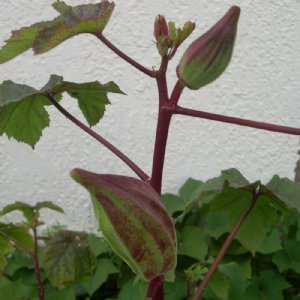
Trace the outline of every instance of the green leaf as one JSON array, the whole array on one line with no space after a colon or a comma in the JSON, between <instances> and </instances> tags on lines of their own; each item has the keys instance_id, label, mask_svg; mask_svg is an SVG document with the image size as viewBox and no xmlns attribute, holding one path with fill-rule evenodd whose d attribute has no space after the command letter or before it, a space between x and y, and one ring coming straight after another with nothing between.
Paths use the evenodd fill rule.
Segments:
<instances>
[{"instance_id":1,"label":"green leaf","mask_svg":"<svg viewBox=\"0 0 300 300\"><path fill-rule=\"evenodd\" d=\"M52 104L46 95L52 94L56 101L60 101L63 92L67 92L71 96L77 99L79 106L88 122L91 126L96 124L103 116L105 109L105 105L109 103L106 93L119 93L124 94L114 82L109 82L103 85L97 81L93 82L83 83L82 84L63 81L62 77L52 74L47 84L39 90L33 88L26 85L18 84L11 81L5 81L0 86L0 135L6 134L10 138L12 137L18 141L27 143L33 147L41 137L43 129L49 126L50 121L45 106Z\"/></svg>"},{"instance_id":2,"label":"green leaf","mask_svg":"<svg viewBox=\"0 0 300 300\"><path fill-rule=\"evenodd\" d=\"M0 288L0 291L1 299L18 300L22 300L33 299L33 298L37 293L37 291L36 286L30 286L23 284L22 280L20 279L16 281L11 281L2 279L3 283Z\"/></svg>"},{"instance_id":3,"label":"green leaf","mask_svg":"<svg viewBox=\"0 0 300 300\"><path fill-rule=\"evenodd\" d=\"M5 257L5 256L0 253L0 280L1 280L5 266L6 266L7 261Z\"/></svg>"},{"instance_id":4,"label":"green leaf","mask_svg":"<svg viewBox=\"0 0 300 300\"><path fill-rule=\"evenodd\" d=\"M32 252L34 247L33 240L32 236L28 233L28 229L23 226L19 225L11 224L0 223L0 236L8 240L16 247L27 251Z\"/></svg>"},{"instance_id":5,"label":"green leaf","mask_svg":"<svg viewBox=\"0 0 300 300\"><path fill-rule=\"evenodd\" d=\"M274 228L268 235L264 241L261 246L258 250L258 252L265 254L269 254L273 253L282 249L281 240L281 235L280 231L276 228Z\"/></svg>"},{"instance_id":6,"label":"green leaf","mask_svg":"<svg viewBox=\"0 0 300 300\"><path fill-rule=\"evenodd\" d=\"M10 104L4 107L0 108L0 135L6 134L8 138L13 138L20 142L27 143L33 147L39 140L42 134L43 129L49 126L49 118L48 114L44 108L44 101L39 97L36 98L16 103Z\"/></svg>"},{"instance_id":7,"label":"green leaf","mask_svg":"<svg viewBox=\"0 0 300 300\"><path fill-rule=\"evenodd\" d=\"M84 281L80 282L80 284L86 291L90 296L105 282L106 282L110 274L120 273L119 272L119 271L109 259L105 258L100 258L97 263L97 266L95 272L92 277L92 278L86 281Z\"/></svg>"},{"instance_id":8,"label":"green leaf","mask_svg":"<svg viewBox=\"0 0 300 300\"><path fill-rule=\"evenodd\" d=\"M272 192L279 198L287 205L292 208L296 208L300 213L300 185L294 182L287 178L281 178L277 175L276 174L266 186Z\"/></svg>"},{"instance_id":9,"label":"green leaf","mask_svg":"<svg viewBox=\"0 0 300 300\"><path fill-rule=\"evenodd\" d=\"M34 268L34 263L32 257L30 256L26 253L18 249L16 249L9 258L7 264L5 268L5 272L11 276L14 276L16 272L23 268L32 269Z\"/></svg>"},{"instance_id":10,"label":"green leaf","mask_svg":"<svg viewBox=\"0 0 300 300\"><path fill-rule=\"evenodd\" d=\"M92 250L96 257L97 257L105 253L110 253L112 252L110 247L106 241L103 237L99 237L94 234L89 234L88 237L88 241Z\"/></svg>"},{"instance_id":11,"label":"green leaf","mask_svg":"<svg viewBox=\"0 0 300 300\"><path fill-rule=\"evenodd\" d=\"M188 201L195 191L198 188L204 183L201 181L190 178L183 184L184 185L180 188L179 192L179 196L185 200L183 201Z\"/></svg>"},{"instance_id":12,"label":"green leaf","mask_svg":"<svg viewBox=\"0 0 300 300\"><path fill-rule=\"evenodd\" d=\"M22 202L15 202L4 207L0 212L0 216L3 216L9 213L14 211L18 211L22 212L28 223L31 223L34 217L34 208L30 205L26 203Z\"/></svg>"},{"instance_id":13,"label":"green leaf","mask_svg":"<svg viewBox=\"0 0 300 300\"><path fill-rule=\"evenodd\" d=\"M300 274L300 244L298 241L292 240L287 240L284 244L284 249L274 254L272 258L273 263L276 265L281 273L287 270L291 269Z\"/></svg>"},{"instance_id":14,"label":"green leaf","mask_svg":"<svg viewBox=\"0 0 300 300\"><path fill-rule=\"evenodd\" d=\"M72 288L68 287L70 288L66 288L62 289L56 291L50 295L47 295L47 300L76 300L76 296Z\"/></svg>"},{"instance_id":15,"label":"green leaf","mask_svg":"<svg viewBox=\"0 0 300 300\"><path fill-rule=\"evenodd\" d=\"M228 291L230 287L230 282L226 275L217 270L212 277L209 283L209 286L218 298L219 299L226 300L228 296Z\"/></svg>"},{"instance_id":16,"label":"green leaf","mask_svg":"<svg viewBox=\"0 0 300 300\"><path fill-rule=\"evenodd\" d=\"M176 212L184 211L186 204L183 199L176 195L170 194L165 194L161 196L166 208L170 215L172 215Z\"/></svg>"},{"instance_id":17,"label":"green leaf","mask_svg":"<svg viewBox=\"0 0 300 300\"><path fill-rule=\"evenodd\" d=\"M259 197L254 207L241 227L236 237L236 238L243 246L251 251L253 255L261 246L272 227L278 219L277 212L270 204L269 198L264 197ZM243 189L227 188L213 200L210 206L210 212L215 213L217 212L227 214L227 222L223 225L226 227L228 232L230 232L235 224L246 210L250 203L253 194Z\"/></svg>"},{"instance_id":18,"label":"green leaf","mask_svg":"<svg viewBox=\"0 0 300 300\"><path fill-rule=\"evenodd\" d=\"M38 202L34 207L34 209L39 210L47 208L51 210L58 211L56 212L64 213L64 210L62 208L50 201L44 201L42 202Z\"/></svg>"},{"instance_id":19,"label":"green leaf","mask_svg":"<svg viewBox=\"0 0 300 300\"><path fill-rule=\"evenodd\" d=\"M204 275L206 274L208 270L205 263L199 262L189 266L189 268L184 270L184 272L186 275L188 279L188 281L193 282L195 282L203 279Z\"/></svg>"},{"instance_id":20,"label":"green leaf","mask_svg":"<svg viewBox=\"0 0 300 300\"><path fill-rule=\"evenodd\" d=\"M146 293L147 289L147 283L143 281L132 279L131 279L123 285L122 286L118 296L115 300L133 300L131 299L140 300L144 300L145 298Z\"/></svg>"},{"instance_id":21,"label":"green leaf","mask_svg":"<svg viewBox=\"0 0 300 300\"><path fill-rule=\"evenodd\" d=\"M182 279L177 277L174 283L166 282L164 285L164 299L167 300L181 300L185 298L186 294L187 285L186 284Z\"/></svg>"},{"instance_id":22,"label":"green leaf","mask_svg":"<svg viewBox=\"0 0 300 300\"><path fill-rule=\"evenodd\" d=\"M36 54L45 52L53 48L70 37L83 33L90 33L94 34L101 33L109 20L114 8L114 4L104 0L100 3L94 4L88 4L72 7L67 5L60 1L53 4L53 7L61 14L60 18L61 22L52 26L47 26L40 31L33 43L33 48Z\"/></svg>"},{"instance_id":23,"label":"green leaf","mask_svg":"<svg viewBox=\"0 0 300 300\"><path fill-rule=\"evenodd\" d=\"M96 259L89 245L87 238L87 234L81 232L67 231L60 231L54 235L46 246L44 252L43 264L47 277L53 286L60 287L66 283L81 280L87 276L92 274L96 263Z\"/></svg>"},{"instance_id":24,"label":"green leaf","mask_svg":"<svg viewBox=\"0 0 300 300\"><path fill-rule=\"evenodd\" d=\"M233 262L225 264L221 264L218 268L219 271L227 277L230 283L230 286L228 290L228 300L238 300L243 299L246 287L247 287L247 283L246 278L244 274L244 272L238 264L234 262Z\"/></svg>"},{"instance_id":25,"label":"green leaf","mask_svg":"<svg viewBox=\"0 0 300 300\"><path fill-rule=\"evenodd\" d=\"M181 255L186 255L202 261L204 260L208 250L207 245L205 240L206 236L200 228L195 226L187 226L182 229L180 236L180 240L178 242L178 254Z\"/></svg>"},{"instance_id":26,"label":"green leaf","mask_svg":"<svg viewBox=\"0 0 300 300\"><path fill-rule=\"evenodd\" d=\"M110 103L107 96L107 93L115 93L124 94L120 89L113 81L103 85L96 81L84 84L77 84L73 83L65 82L59 91L66 91L72 97L77 99L79 107L87 121L90 126L93 126L97 124L103 116L105 111L105 106Z\"/></svg>"},{"instance_id":27,"label":"green leaf","mask_svg":"<svg viewBox=\"0 0 300 300\"><path fill-rule=\"evenodd\" d=\"M0 235L0 255L5 255L13 251L13 247L11 243L6 239Z\"/></svg>"},{"instance_id":28,"label":"green leaf","mask_svg":"<svg viewBox=\"0 0 300 300\"><path fill-rule=\"evenodd\" d=\"M265 271L260 273L259 277L255 277L252 282L247 288L243 299L248 300L283 300L283 291L291 286L280 274L273 273L272 271Z\"/></svg>"}]
</instances>

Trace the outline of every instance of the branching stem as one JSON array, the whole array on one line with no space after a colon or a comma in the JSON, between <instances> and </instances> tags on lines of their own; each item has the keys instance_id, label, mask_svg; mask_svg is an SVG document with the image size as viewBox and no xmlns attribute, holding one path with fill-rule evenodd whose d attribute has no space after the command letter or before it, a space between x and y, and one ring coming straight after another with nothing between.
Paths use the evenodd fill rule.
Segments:
<instances>
[{"instance_id":1,"label":"branching stem","mask_svg":"<svg viewBox=\"0 0 300 300\"><path fill-rule=\"evenodd\" d=\"M131 160L123 153L109 142L80 121L67 111L54 99L53 95L49 94L48 98L55 107L67 118L72 122L99 142L107 148L123 161L126 165L134 171L138 176L138 177L144 181L148 180L149 176L145 173Z\"/></svg>"},{"instance_id":2,"label":"branching stem","mask_svg":"<svg viewBox=\"0 0 300 300\"><path fill-rule=\"evenodd\" d=\"M149 76L154 78L157 77L158 72L151 70L143 66L136 61L131 58L114 45L105 37L101 34L103 33L98 33L94 35L100 40L110 49L114 52L120 57L130 64L143 73Z\"/></svg>"},{"instance_id":3,"label":"branching stem","mask_svg":"<svg viewBox=\"0 0 300 300\"><path fill-rule=\"evenodd\" d=\"M257 188L253 193L252 199L247 209L236 223L231 232L228 236L217 256L214 262L205 276L201 283L196 290L196 291L192 299L193 300L199 300L202 295L207 284L221 262L229 247L232 241L249 214L252 210L260 194L259 192L259 188Z\"/></svg>"},{"instance_id":4,"label":"branching stem","mask_svg":"<svg viewBox=\"0 0 300 300\"><path fill-rule=\"evenodd\" d=\"M244 119L233 117L226 116L202 111L185 108L178 106L169 107L171 106L166 106L162 109L169 112L175 114L184 115L193 117L207 119L216 121L221 122L229 123L253 128L282 133L293 135L300 135L300 129L296 128L272 124Z\"/></svg>"}]
</instances>

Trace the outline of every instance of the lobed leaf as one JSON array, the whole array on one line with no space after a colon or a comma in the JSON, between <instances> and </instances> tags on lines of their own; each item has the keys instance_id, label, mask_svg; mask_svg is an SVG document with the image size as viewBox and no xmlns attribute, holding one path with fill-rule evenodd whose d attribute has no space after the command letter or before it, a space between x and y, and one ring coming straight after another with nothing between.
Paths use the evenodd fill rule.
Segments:
<instances>
[{"instance_id":1,"label":"lobed leaf","mask_svg":"<svg viewBox=\"0 0 300 300\"><path fill-rule=\"evenodd\" d=\"M93 274L93 270L96 264L96 259L89 245L87 238L87 234L80 232L68 231L65 230L58 232L54 235L46 246L44 251L43 266L47 277L53 286L60 287L66 283L71 282L85 278L85 277Z\"/></svg>"},{"instance_id":2,"label":"lobed leaf","mask_svg":"<svg viewBox=\"0 0 300 300\"><path fill-rule=\"evenodd\" d=\"M47 84L39 90L33 88L28 86L8 81L3 82L0 86L0 135L6 134L9 138L13 138L20 142L26 143L33 147L39 141L43 130L50 124L49 116L44 107L51 104L47 96L50 94L58 101L62 98L62 93L66 92L72 97L78 99L78 104L90 126L97 124L104 114L105 106L110 103L107 97L107 93L117 93L124 94L114 82L109 82L103 85L99 81L84 83L75 83L63 81L63 77L52 74Z\"/></svg>"},{"instance_id":3,"label":"lobed leaf","mask_svg":"<svg viewBox=\"0 0 300 300\"><path fill-rule=\"evenodd\" d=\"M287 178L281 178L277 175L276 174L266 186L269 190L270 191L284 202L287 206L291 208L296 208L300 213L300 186L299 184L294 182Z\"/></svg>"}]
</instances>

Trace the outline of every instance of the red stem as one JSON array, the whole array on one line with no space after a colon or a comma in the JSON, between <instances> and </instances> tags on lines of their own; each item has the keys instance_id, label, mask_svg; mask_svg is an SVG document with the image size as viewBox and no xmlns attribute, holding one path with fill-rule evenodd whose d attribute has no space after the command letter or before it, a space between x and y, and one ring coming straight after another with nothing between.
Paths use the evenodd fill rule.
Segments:
<instances>
[{"instance_id":1,"label":"red stem","mask_svg":"<svg viewBox=\"0 0 300 300\"><path fill-rule=\"evenodd\" d=\"M140 177L143 181L147 181L150 177L142 171L138 166L123 153L109 142L101 136L95 132L72 115L61 106L53 97L53 95L47 95L48 98L55 107L67 118L76 125L95 139L106 147L118 157Z\"/></svg>"},{"instance_id":2,"label":"red stem","mask_svg":"<svg viewBox=\"0 0 300 300\"><path fill-rule=\"evenodd\" d=\"M237 222L228 236L217 256L214 262L205 276L201 283L196 290L196 291L192 299L193 300L199 300L202 295L207 284L221 262L231 243L241 226L244 222L249 214L252 210L260 194L259 193L259 188L258 188L253 192L253 196L250 205Z\"/></svg>"},{"instance_id":3,"label":"red stem","mask_svg":"<svg viewBox=\"0 0 300 300\"><path fill-rule=\"evenodd\" d=\"M222 122L240 125L240 126L244 126L254 128L270 131L277 132L294 135L300 135L300 129L296 128L272 124L244 119L233 117L225 116L217 114L185 108L179 106L173 107L167 107L167 106L162 109L169 112L175 114L179 114L194 117L206 119Z\"/></svg>"},{"instance_id":4,"label":"red stem","mask_svg":"<svg viewBox=\"0 0 300 300\"><path fill-rule=\"evenodd\" d=\"M143 73L149 76L154 78L156 77L158 72L150 70L147 68L146 68L128 56L123 52L115 46L108 40L101 34L103 33L98 33L94 35L100 40L109 48L114 52L120 57L130 64Z\"/></svg>"},{"instance_id":5,"label":"red stem","mask_svg":"<svg viewBox=\"0 0 300 300\"><path fill-rule=\"evenodd\" d=\"M37 231L36 227L33 227L34 245L34 254L33 252L34 267L36 279L37 287L38 288L39 300L44 300L44 287L41 280L40 269L38 255L38 244Z\"/></svg>"},{"instance_id":6,"label":"red stem","mask_svg":"<svg viewBox=\"0 0 300 300\"><path fill-rule=\"evenodd\" d=\"M150 281L149 285L148 286L146 297L146 300L163 300L164 298L163 287L163 283L164 281L163 276L159 276Z\"/></svg>"},{"instance_id":7,"label":"red stem","mask_svg":"<svg viewBox=\"0 0 300 300\"><path fill-rule=\"evenodd\" d=\"M166 73L168 61L167 57L163 57L161 65L159 72L159 76L157 78L157 83L159 95L159 109L157 125L156 132L156 137L154 149L153 162L151 179L150 183L155 190L160 194L161 192L162 180L162 176L164 164L166 148L167 141L170 123L171 121L172 113L162 110L162 107L167 104L169 100L168 96L168 92L166 78Z\"/></svg>"}]
</instances>

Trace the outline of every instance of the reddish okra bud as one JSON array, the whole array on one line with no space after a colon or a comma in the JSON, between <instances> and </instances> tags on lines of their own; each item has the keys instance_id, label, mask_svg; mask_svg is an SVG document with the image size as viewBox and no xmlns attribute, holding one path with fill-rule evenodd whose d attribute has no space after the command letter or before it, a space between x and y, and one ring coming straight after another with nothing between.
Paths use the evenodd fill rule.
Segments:
<instances>
[{"instance_id":1,"label":"reddish okra bud","mask_svg":"<svg viewBox=\"0 0 300 300\"><path fill-rule=\"evenodd\" d=\"M176 238L174 225L170 216L162 203L160 197L151 186L138 179L123 176L103 174L97 174L79 169L74 169L71 173L72 178L87 189L90 193L94 208L95 214L99 222L100 229L113 250L129 265L134 272L144 278L147 282L166 272L174 269L176 265Z\"/></svg>"},{"instance_id":2,"label":"reddish okra bud","mask_svg":"<svg viewBox=\"0 0 300 300\"><path fill-rule=\"evenodd\" d=\"M164 38L169 36L169 31L167 23L165 17L161 15L158 15L155 20L154 27L154 35L156 39L157 40L162 37Z\"/></svg>"},{"instance_id":3,"label":"reddish okra bud","mask_svg":"<svg viewBox=\"0 0 300 300\"><path fill-rule=\"evenodd\" d=\"M181 82L190 89L198 89L218 78L225 70L229 63L232 55L237 29L237 25L240 13L240 8L236 6L232 6L229 10L215 25L204 34L192 43L187 49L183 55L177 68L177 74Z\"/></svg>"}]
</instances>

